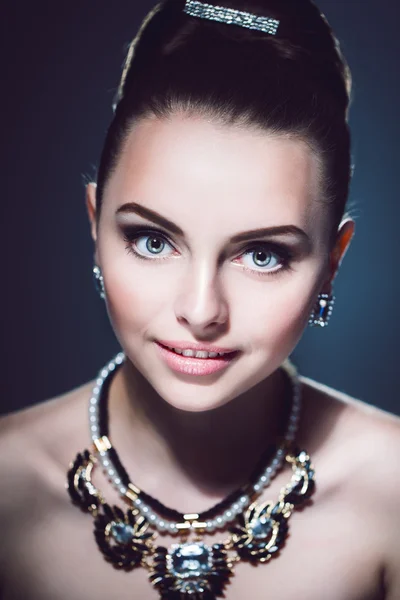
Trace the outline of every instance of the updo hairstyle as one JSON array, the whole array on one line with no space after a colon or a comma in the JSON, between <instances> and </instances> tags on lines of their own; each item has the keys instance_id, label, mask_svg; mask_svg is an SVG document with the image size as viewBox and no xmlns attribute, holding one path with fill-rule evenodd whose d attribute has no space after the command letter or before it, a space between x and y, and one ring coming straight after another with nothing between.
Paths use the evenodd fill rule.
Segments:
<instances>
[{"instance_id":1,"label":"updo hairstyle","mask_svg":"<svg viewBox=\"0 0 400 600\"><path fill-rule=\"evenodd\" d=\"M221 0L214 4L277 19L280 23L276 36L238 26L189 16L183 11L185 0L165 0L154 7L145 18L136 37L131 42L114 104L114 117L108 129L98 171L97 184L97 219L99 219L105 186L117 163L121 147L136 121L147 116L167 118L176 111L206 116L220 123L259 128L267 132L300 138L310 146L319 160L321 199L330 207L332 224L329 242L333 242L338 227L345 211L351 177L351 147L348 120L351 86L351 73L337 41L325 17L311 0Z\"/></svg>"}]
</instances>

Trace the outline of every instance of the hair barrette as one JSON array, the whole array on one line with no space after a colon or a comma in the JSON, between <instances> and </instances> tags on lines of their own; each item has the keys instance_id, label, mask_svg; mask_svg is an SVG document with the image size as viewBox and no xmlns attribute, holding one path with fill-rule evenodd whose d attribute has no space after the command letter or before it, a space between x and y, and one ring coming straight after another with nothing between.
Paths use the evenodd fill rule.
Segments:
<instances>
[{"instance_id":1,"label":"hair barrette","mask_svg":"<svg viewBox=\"0 0 400 600\"><path fill-rule=\"evenodd\" d=\"M184 12L191 16L239 26L264 32L273 35L277 32L280 21L273 18L255 15L251 13L230 8L203 3L197 0L186 0L184 8Z\"/></svg>"}]
</instances>

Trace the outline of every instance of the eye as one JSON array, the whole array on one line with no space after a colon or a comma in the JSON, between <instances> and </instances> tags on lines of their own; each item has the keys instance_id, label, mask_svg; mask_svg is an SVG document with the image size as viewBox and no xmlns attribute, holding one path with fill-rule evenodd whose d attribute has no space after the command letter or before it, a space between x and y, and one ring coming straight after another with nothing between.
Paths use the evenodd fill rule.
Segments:
<instances>
[{"instance_id":1,"label":"eye","mask_svg":"<svg viewBox=\"0 0 400 600\"><path fill-rule=\"evenodd\" d=\"M268 244L259 244L248 249L238 257L244 262L245 270L255 273L258 275L268 275L289 267L289 262L291 257L288 249L282 247L276 248Z\"/></svg>"},{"instance_id":2,"label":"eye","mask_svg":"<svg viewBox=\"0 0 400 600\"><path fill-rule=\"evenodd\" d=\"M168 243L165 239L159 236L151 235L145 235L137 238L135 245L139 252L145 255L147 251L152 255L156 256L161 255L163 251Z\"/></svg>"},{"instance_id":3,"label":"eye","mask_svg":"<svg viewBox=\"0 0 400 600\"><path fill-rule=\"evenodd\" d=\"M168 245L171 249L173 247L162 233L155 230L145 230L132 227L124 232L124 238L127 243L126 249L135 255L139 258L147 259L158 258L167 258L170 254L163 253L163 251Z\"/></svg>"}]
</instances>

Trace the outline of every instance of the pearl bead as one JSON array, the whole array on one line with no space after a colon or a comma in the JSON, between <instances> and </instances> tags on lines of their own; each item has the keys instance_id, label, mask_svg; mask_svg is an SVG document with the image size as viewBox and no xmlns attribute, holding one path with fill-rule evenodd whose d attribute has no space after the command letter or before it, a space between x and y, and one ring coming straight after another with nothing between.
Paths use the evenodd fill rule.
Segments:
<instances>
[{"instance_id":1,"label":"pearl bead","mask_svg":"<svg viewBox=\"0 0 400 600\"><path fill-rule=\"evenodd\" d=\"M105 381L118 364L122 363L126 358L124 352L121 352L100 371L93 389L89 404L89 418L91 437L94 443L100 436L99 417L98 407L102 388ZM301 387L295 367L289 363L282 366L291 382L292 390L292 405L287 425L287 429L284 439L289 442L293 441L298 428L301 406ZM206 522L205 531L212 532L218 528L223 528L227 523L232 521L250 504L250 498L244 494L240 499L227 508L223 514ZM282 466L286 453L284 447L279 447L276 452L270 464L258 480L251 488L257 493L264 489ZM178 531L175 523L165 521L159 518L140 498L136 498L132 503L152 524L158 530L174 533ZM113 484L121 495L126 495L128 491L127 487L123 485L117 469L110 458L109 453L103 450L98 453L105 472L110 477Z\"/></svg>"}]
</instances>

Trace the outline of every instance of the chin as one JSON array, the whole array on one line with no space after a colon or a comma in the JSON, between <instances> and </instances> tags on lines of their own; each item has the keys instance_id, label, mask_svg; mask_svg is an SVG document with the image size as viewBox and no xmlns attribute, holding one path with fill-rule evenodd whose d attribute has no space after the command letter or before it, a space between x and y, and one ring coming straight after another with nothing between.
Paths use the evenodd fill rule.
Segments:
<instances>
[{"instance_id":1,"label":"chin","mask_svg":"<svg viewBox=\"0 0 400 600\"><path fill-rule=\"evenodd\" d=\"M134 378L138 375L143 378L144 385L142 391L145 397L147 384L171 408L184 412L199 413L215 410L226 405L231 401L261 382L280 366L281 360L274 359L267 353L263 356L251 361L242 351L224 366L219 365L213 372L199 375L195 369L200 368L198 363L209 359L200 359L184 361L179 355L177 363L175 356L171 362L169 357L161 356L158 348L154 356L154 344L150 351L139 352L137 349L125 350L126 355L134 370ZM182 372L186 368L193 373ZM182 362L185 363L182 369ZM151 395L151 390L147 390Z\"/></svg>"},{"instance_id":2,"label":"chin","mask_svg":"<svg viewBox=\"0 0 400 600\"><path fill-rule=\"evenodd\" d=\"M233 386L231 390L232 382L215 381L211 381L199 383L197 380L194 385L193 377L180 375L177 379L174 373L168 379L164 376L156 379L156 377L149 380L151 384L162 400L168 405L174 409L181 411L196 413L211 411L219 408L229 403L237 394L237 386Z\"/></svg>"},{"instance_id":3,"label":"chin","mask_svg":"<svg viewBox=\"0 0 400 600\"><path fill-rule=\"evenodd\" d=\"M184 412L193 413L201 413L211 411L219 408L229 403L230 398L222 400L214 398L209 401L205 401L204 397L188 399L187 397L182 399L178 398L169 398L164 396L163 399L166 403L174 409Z\"/></svg>"}]
</instances>

